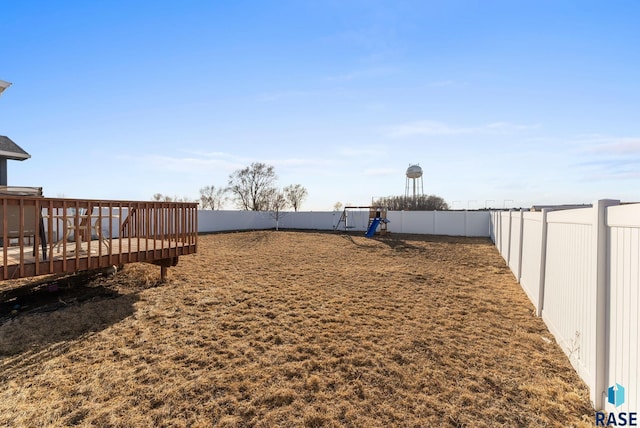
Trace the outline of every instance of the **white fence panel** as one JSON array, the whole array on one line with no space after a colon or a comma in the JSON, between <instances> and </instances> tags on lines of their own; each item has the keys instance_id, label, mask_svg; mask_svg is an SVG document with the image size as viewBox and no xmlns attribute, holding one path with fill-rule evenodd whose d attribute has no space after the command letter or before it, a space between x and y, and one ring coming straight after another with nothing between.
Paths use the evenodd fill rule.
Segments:
<instances>
[{"instance_id":1,"label":"white fence panel","mask_svg":"<svg viewBox=\"0 0 640 428\"><path fill-rule=\"evenodd\" d=\"M444 213L435 211L435 234L441 235L460 236L464 236L466 232L466 216L467 212L463 211L454 211L448 212L444 215L441 214Z\"/></svg>"},{"instance_id":2,"label":"white fence panel","mask_svg":"<svg viewBox=\"0 0 640 428\"><path fill-rule=\"evenodd\" d=\"M438 235L461 236L490 237L490 212L450 211L388 211L387 218L389 219L388 230L393 233L434 234Z\"/></svg>"},{"instance_id":3,"label":"white fence panel","mask_svg":"<svg viewBox=\"0 0 640 428\"><path fill-rule=\"evenodd\" d=\"M390 222L387 226L389 232L394 233L425 234L436 234L435 229L435 211L389 211L386 216Z\"/></svg>"},{"instance_id":4,"label":"white fence panel","mask_svg":"<svg viewBox=\"0 0 640 428\"><path fill-rule=\"evenodd\" d=\"M285 229L325 230L333 230L335 226L338 222L342 213L340 212L287 212L282 214L279 223L279 227ZM270 227L275 227L275 224Z\"/></svg>"},{"instance_id":5,"label":"white fence panel","mask_svg":"<svg viewBox=\"0 0 640 428\"><path fill-rule=\"evenodd\" d=\"M242 230L269 229L275 227L275 222L268 214L263 212L243 211L200 210L198 212L198 232L212 232L232 230Z\"/></svg>"},{"instance_id":6,"label":"white fence panel","mask_svg":"<svg viewBox=\"0 0 640 428\"><path fill-rule=\"evenodd\" d=\"M511 212L499 212L499 219L501 228L500 239L500 244L499 249L500 253L505 260L508 261L509 255L510 242L511 226Z\"/></svg>"},{"instance_id":7,"label":"white fence panel","mask_svg":"<svg viewBox=\"0 0 640 428\"><path fill-rule=\"evenodd\" d=\"M590 387L595 386L595 374L596 292L596 283L593 271L595 263L594 233L592 224L577 224L581 213L575 213L575 222L571 222L571 211L548 213L547 254L545 272L544 304L542 317L580 375ZM586 210L592 215L592 209Z\"/></svg>"},{"instance_id":8,"label":"white fence panel","mask_svg":"<svg viewBox=\"0 0 640 428\"><path fill-rule=\"evenodd\" d=\"M538 312L540 309L540 293L542 286L541 282L542 271L541 267L543 236L543 212L524 212L523 217L522 250L520 281L522 287L532 302Z\"/></svg>"},{"instance_id":9,"label":"white fence panel","mask_svg":"<svg viewBox=\"0 0 640 428\"><path fill-rule=\"evenodd\" d=\"M510 249L507 263L518 281L520 276L521 247L520 242L521 244L522 211L510 212L511 216L511 229L509 247Z\"/></svg>"},{"instance_id":10,"label":"white fence panel","mask_svg":"<svg viewBox=\"0 0 640 428\"><path fill-rule=\"evenodd\" d=\"M608 207L607 224L610 228L609 243L610 258L609 281L610 288L609 311L609 361L607 377L607 385L621 384L625 389L626 402L619 407L608 404L606 410L613 412L624 411L628 412L640 410L640 387L638 383L640 360L640 342L639 338L640 322L638 311L640 304L639 284L640 280L640 204Z\"/></svg>"},{"instance_id":11,"label":"white fence panel","mask_svg":"<svg viewBox=\"0 0 640 428\"><path fill-rule=\"evenodd\" d=\"M466 211L466 231L465 236L472 237L491 237L490 213L486 211Z\"/></svg>"}]
</instances>

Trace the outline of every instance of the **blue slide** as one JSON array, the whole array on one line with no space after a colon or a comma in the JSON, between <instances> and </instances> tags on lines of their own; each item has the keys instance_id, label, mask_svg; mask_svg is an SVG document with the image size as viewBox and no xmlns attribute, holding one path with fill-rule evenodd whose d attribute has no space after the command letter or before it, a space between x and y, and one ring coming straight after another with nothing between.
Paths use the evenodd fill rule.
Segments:
<instances>
[{"instance_id":1,"label":"blue slide","mask_svg":"<svg viewBox=\"0 0 640 428\"><path fill-rule=\"evenodd\" d=\"M374 235L381 220L380 218L375 218L368 229L365 235L365 237L371 238Z\"/></svg>"}]
</instances>

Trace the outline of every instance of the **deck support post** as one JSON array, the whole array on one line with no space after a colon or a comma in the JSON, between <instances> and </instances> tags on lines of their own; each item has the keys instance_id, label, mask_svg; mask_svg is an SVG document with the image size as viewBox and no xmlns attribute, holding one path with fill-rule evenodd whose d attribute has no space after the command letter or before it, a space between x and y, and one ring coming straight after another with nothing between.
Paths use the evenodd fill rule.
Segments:
<instances>
[{"instance_id":1,"label":"deck support post","mask_svg":"<svg viewBox=\"0 0 640 428\"><path fill-rule=\"evenodd\" d=\"M179 257L170 257L172 258L167 258L153 261L152 264L158 265L162 268L161 269L160 281L163 282L166 280L167 270L168 272L168 267L176 266L178 263Z\"/></svg>"}]
</instances>

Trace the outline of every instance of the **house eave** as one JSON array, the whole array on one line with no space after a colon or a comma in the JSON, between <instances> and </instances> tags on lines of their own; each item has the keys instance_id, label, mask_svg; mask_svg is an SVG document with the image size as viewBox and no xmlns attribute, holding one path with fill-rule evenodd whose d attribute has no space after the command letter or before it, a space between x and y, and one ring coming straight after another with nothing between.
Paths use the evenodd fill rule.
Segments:
<instances>
[{"instance_id":1,"label":"house eave","mask_svg":"<svg viewBox=\"0 0 640 428\"><path fill-rule=\"evenodd\" d=\"M0 149L0 158L3 158L13 160L18 160L22 161L30 158L32 156L28 154L22 154L13 152L1 151Z\"/></svg>"}]
</instances>

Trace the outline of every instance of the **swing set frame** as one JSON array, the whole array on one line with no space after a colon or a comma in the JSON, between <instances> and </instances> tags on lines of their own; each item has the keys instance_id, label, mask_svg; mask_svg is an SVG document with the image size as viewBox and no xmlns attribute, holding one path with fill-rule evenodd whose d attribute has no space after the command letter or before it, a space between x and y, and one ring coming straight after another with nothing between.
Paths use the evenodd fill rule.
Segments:
<instances>
[{"instance_id":1,"label":"swing set frame","mask_svg":"<svg viewBox=\"0 0 640 428\"><path fill-rule=\"evenodd\" d=\"M381 219L379 229L376 234L384 236L388 234L387 223L388 225L387 216L387 208L379 206L345 206L338 222L334 227L334 231L347 231L351 229L359 227L349 223L350 218L349 211L358 210L362 214L365 212L362 210L368 210L368 222L366 228L364 224L362 226L365 231L369 228L375 219Z\"/></svg>"}]
</instances>

